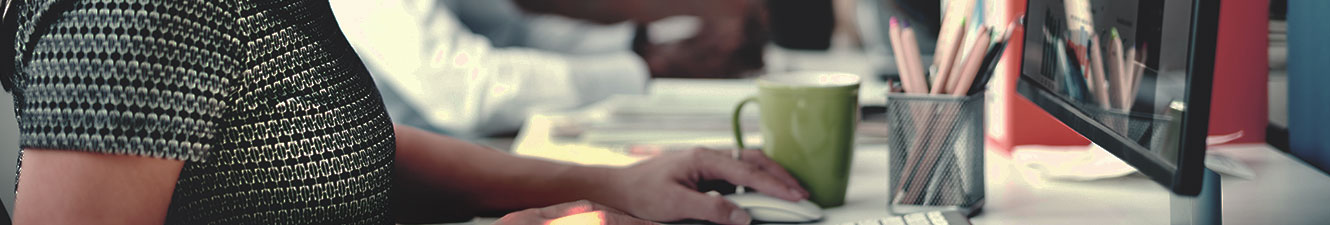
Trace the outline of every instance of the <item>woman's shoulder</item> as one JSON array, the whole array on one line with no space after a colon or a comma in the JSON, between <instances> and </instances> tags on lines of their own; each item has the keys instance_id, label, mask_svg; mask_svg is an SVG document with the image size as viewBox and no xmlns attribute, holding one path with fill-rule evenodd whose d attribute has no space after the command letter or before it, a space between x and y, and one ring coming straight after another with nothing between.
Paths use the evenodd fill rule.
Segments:
<instances>
[{"instance_id":1,"label":"woman's shoulder","mask_svg":"<svg viewBox=\"0 0 1330 225\"><path fill-rule=\"evenodd\" d=\"M166 79L187 81L195 85L222 84L239 63L237 48L240 44L232 29L234 14L225 9L232 1L154 0L118 0L62 1L47 0L29 2L20 14L16 44L19 74L33 77L19 77L30 79L45 75L74 75L107 76L138 80Z\"/></svg>"},{"instance_id":2,"label":"woman's shoulder","mask_svg":"<svg viewBox=\"0 0 1330 225\"><path fill-rule=\"evenodd\" d=\"M236 44L233 29L238 20L235 1L225 0L216 1L194 0L97 0L83 1L61 0L38 0L25 3L18 13L18 37L17 44L19 48L30 47L40 40L52 38L62 38L86 42L93 41L123 42L127 44L139 41L149 45L153 42L167 42L178 47L205 47L199 45L220 44ZM64 47L131 47L124 45L111 45L105 46L86 44Z\"/></svg>"},{"instance_id":3,"label":"woman's shoulder","mask_svg":"<svg viewBox=\"0 0 1330 225\"><path fill-rule=\"evenodd\" d=\"M23 146L65 149L79 149L97 152L166 156L171 158L201 160L211 146L214 129L226 106L228 84L239 67L238 40L233 36L231 14L226 8L230 1L159 0L120 0L56 1L30 1L20 12L18 33L16 37L16 107L20 121ZM141 149L170 149L148 151Z\"/></svg>"}]
</instances>

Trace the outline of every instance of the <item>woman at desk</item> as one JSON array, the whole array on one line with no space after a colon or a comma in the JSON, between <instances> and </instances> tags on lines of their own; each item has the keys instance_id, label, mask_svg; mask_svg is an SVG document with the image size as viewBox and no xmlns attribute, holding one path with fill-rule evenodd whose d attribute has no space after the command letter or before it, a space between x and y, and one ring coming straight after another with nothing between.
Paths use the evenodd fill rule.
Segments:
<instances>
[{"instance_id":1,"label":"woman at desk","mask_svg":"<svg viewBox=\"0 0 1330 225\"><path fill-rule=\"evenodd\" d=\"M0 75L5 89L14 93L22 146L14 216L16 224L374 224L437 222L470 218L476 214L555 206L512 213L501 223L543 223L571 212L598 210L608 221L629 223L699 219L728 224L747 223L749 216L723 199L693 191L698 181L722 179L792 201L808 196L779 166L754 151L746 151L742 161L731 159L728 154L705 150L664 156L627 168L580 167L516 157L458 140L391 123L369 74L338 28L327 1L277 0L272 1L112 0L44 0L11 6L4 18L14 53Z\"/></svg>"}]
</instances>

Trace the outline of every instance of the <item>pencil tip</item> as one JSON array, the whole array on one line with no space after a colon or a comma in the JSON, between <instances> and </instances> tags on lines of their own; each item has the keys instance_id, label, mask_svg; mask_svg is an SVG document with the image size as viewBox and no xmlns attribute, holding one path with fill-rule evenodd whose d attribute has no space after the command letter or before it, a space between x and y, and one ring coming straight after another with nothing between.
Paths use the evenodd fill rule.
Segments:
<instances>
[{"instance_id":1,"label":"pencil tip","mask_svg":"<svg viewBox=\"0 0 1330 225\"><path fill-rule=\"evenodd\" d=\"M1014 21L1008 25L1005 29L1003 36L1003 40L1006 40L1010 38L1017 29L1019 21ZM1021 21L1024 17L1022 16Z\"/></svg>"}]
</instances>

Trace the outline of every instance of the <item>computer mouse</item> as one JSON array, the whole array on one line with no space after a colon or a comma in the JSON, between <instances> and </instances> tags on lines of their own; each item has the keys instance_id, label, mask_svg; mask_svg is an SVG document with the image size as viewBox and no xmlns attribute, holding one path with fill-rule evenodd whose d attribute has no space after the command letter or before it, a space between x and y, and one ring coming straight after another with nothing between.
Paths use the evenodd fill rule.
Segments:
<instances>
[{"instance_id":1,"label":"computer mouse","mask_svg":"<svg viewBox=\"0 0 1330 225\"><path fill-rule=\"evenodd\" d=\"M759 193L751 193L734 194L723 196L748 212L754 221L763 222L790 223L801 223L818 221L822 219L824 215L821 208L809 201L805 200L801 200L797 202L793 202Z\"/></svg>"}]
</instances>

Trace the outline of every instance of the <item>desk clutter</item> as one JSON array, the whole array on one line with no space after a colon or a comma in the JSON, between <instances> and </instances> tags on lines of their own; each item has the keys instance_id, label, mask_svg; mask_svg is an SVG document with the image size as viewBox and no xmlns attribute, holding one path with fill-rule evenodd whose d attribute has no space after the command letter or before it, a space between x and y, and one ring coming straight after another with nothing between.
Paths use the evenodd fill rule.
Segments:
<instances>
[{"instance_id":1,"label":"desk clutter","mask_svg":"<svg viewBox=\"0 0 1330 225\"><path fill-rule=\"evenodd\" d=\"M900 86L887 93L886 113L888 130L888 164L890 169L888 180L889 210L897 215L942 210L956 211L963 217L977 213L984 203L984 92L1012 35L1023 19L1011 22L1004 29L986 26L976 20L966 20L974 6L967 4L952 4L959 7L944 16L932 64L927 70L921 61L914 30L908 22L892 17L889 22L889 35L900 79L891 86Z\"/></svg>"}]
</instances>

